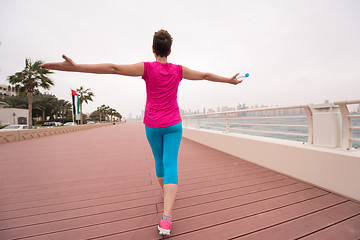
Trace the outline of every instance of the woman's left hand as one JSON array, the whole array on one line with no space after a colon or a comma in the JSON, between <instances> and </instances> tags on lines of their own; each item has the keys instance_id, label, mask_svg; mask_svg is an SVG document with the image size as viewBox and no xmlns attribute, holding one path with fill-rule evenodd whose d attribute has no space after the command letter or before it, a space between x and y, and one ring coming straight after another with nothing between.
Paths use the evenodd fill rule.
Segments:
<instances>
[{"instance_id":1,"label":"woman's left hand","mask_svg":"<svg viewBox=\"0 0 360 240\"><path fill-rule=\"evenodd\" d=\"M232 84L236 85L242 82L244 80L239 80L236 78L239 74L239 73L235 75L231 78L230 77L229 83Z\"/></svg>"}]
</instances>

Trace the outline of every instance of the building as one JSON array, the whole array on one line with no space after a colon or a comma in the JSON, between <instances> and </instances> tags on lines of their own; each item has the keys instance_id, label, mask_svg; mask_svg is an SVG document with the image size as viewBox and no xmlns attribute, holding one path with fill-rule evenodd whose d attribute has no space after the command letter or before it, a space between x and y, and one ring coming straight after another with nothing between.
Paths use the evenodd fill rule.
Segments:
<instances>
[{"instance_id":1,"label":"building","mask_svg":"<svg viewBox=\"0 0 360 240\"><path fill-rule=\"evenodd\" d=\"M221 112L226 112L235 111L237 110L233 107L224 106L222 107L221 108Z\"/></svg>"},{"instance_id":2,"label":"building","mask_svg":"<svg viewBox=\"0 0 360 240\"><path fill-rule=\"evenodd\" d=\"M28 109L8 108L7 109L8 104L4 102L0 101L0 126L9 125L15 125L22 124L27 125L28 123ZM15 90L15 87L10 85L4 84L0 84L0 98L4 99L5 97L12 96L16 96L17 94Z\"/></svg>"},{"instance_id":3,"label":"building","mask_svg":"<svg viewBox=\"0 0 360 240\"><path fill-rule=\"evenodd\" d=\"M15 87L14 87L10 85L4 84L0 84L0 98L3 98L7 96L16 96L17 94L15 90Z\"/></svg>"},{"instance_id":4,"label":"building","mask_svg":"<svg viewBox=\"0 0 360 240\"><path fill-rule=\"evenodd\" d=\"M27 122L28 117L28 113L29 113L28 109L8 108L0 108L0 126L9 125L17 125L19 124L28 125L28 120Z\"/></svg>"}]
</instances>

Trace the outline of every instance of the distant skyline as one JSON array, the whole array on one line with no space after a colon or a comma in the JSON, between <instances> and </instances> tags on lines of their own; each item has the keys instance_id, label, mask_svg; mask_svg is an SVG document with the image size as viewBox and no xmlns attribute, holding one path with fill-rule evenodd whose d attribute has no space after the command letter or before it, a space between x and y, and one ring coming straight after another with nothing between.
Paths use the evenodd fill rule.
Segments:
<instances>
[{"instance_id":1,"label":"distant skyline","mask_svg":"<svg viewBox=\"0 0 360 240\"><path fill-rule=\"evenodd\" d=\"M38 0L0 0L0 84L7 84L7 77L24 68L26 58L48 62L60 61L63 53L80 63L92 63L109 62L124 64L146 61L154 61L151 45L154 32L160 29L167 29L175 39L169 61L202 71L207 71L230 77L238 72L250 72L250 77L238 86L202 81L193 81L183 80L179 87L178 102L181 109L205 109L226 106L233 107L242 102L250 106L254 105L285 106L319 103L360 98L360 0L278 0L268 1L264 0L244 1L240 0L206 1L177 1L155 0L151 1L129 0L116 1L112 0L97 1L91 0L56 0L52 1ZM141 115L146 101L145 82L140 78L127 77L112 75L97 75L63 72L55 72L51 77L56 83L48 92L62 99L71 101L70 90L83 86L92 90L95 94L94 101L84 105L84 112L90 113L103 104L116 108L124 117Z\"/></svg>"}]
</instances>

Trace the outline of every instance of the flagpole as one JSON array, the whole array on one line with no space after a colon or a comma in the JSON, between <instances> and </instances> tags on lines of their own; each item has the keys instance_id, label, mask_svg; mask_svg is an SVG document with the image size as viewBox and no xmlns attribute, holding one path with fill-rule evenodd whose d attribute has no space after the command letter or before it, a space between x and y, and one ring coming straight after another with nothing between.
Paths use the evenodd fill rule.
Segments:
<instances>
[{"instance_id":1,"label":"flagpole","mask_svg":"<svg viewBox=\"0 0 360 240\"><path fill-rule=\"evenodd\" d=\"M73 123L75 124L74 116L73 112L72 115Z\"/></svg>"},{"instance_id":2,"label":"flagpole","mask_svg":"<svg viewBox=\"0 0 360 240\"><path fill-rule=\"evenodd\" d=\"M71 92L72 104L72 115L73 123L75 126L74 112L74 108L73 110L74 106L74 103L72 102L74 102L72 93L72 89L70 87Z\"/></svg>"}]
</instances>

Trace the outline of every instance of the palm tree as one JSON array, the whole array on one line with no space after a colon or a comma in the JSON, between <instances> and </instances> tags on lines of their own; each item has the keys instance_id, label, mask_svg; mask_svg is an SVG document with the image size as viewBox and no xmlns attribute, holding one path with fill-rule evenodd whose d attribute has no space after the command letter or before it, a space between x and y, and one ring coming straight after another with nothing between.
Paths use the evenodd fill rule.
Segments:
<instances>
[{"instance_id":1,"label":"palm tree","mask_svg":"<svg viewBox=\"0 0 360 240\"><path fill-rule=\"evenodd\" d=\"M117 110L113 109L112 108L113 112L112 110L112 117L114 118L114 122L115 120L114 116L115 117L119 118L116 120L117 121L121 121L122 116L121 115Z\"/></svg>"},{"instance_id":2,"label":"palm tree","mask_svg":"<svg viewBox=\"0 0 360 240\"><path fill-rule=\"evenodd\" d=\"M118 117L120 121L122 117L120 113L118 113L115 109L108 107L107 111L107 115L108 113L110 117L110 121L111 123L114 119L115 122L115 118L113 117Z\"/></svg>"},{"instance_id":3,"label":"palm tree","mask_svg":"<svg viewBox=\"0 0 360 240\"><path fill-rule=\"evenodd\" d=\"M80 102L80 108L81 120L81 124L83 124L83 119L82 104L84 101L87 105L88 101L93 101L92 98L94 95L94 93L90 91L92 89L84 89L84 87L82 86L78 89L76 89L77 92L79 96Z\"/></svg>"},{"instance_id":4,"label":"palm tree","mask_svg":"<svg viewBox=\"0 0 360 240\"><path fill-rule=\"evenodd\" d=\"M104 113L105 115L105 110L106 106L104 104L102 105L101 106L97 108L97 110L100 114L100 124L101 122L101 114Z\"/></svg>"},{"instance_id":5,"label":"palm tree","mask_svg":"<svg viewBox=\"0 0 360 240\"><path fill-rule=\"evenodd\" d=\"M33 103L33 107L34 109L38 109L41 113L41 118L44 122L47 118L47 116L52 115L50 114L54 112L58 98L57 100L56 96L49 94L38 94L34 96Z\"/></svg>"},{"instance_id":6,"label":"palm tree","mask_svg":"<svg viewBox=\"0 0 360 240\"><path fill-rule=\"evenodd\" d=\"M110 122L112 122L112 115L114 111L114 109L113 108L109 108L107 111L107 112L109 116Z\"/></svg>"},{"instance_id":7,"label":"palm tree","mask_svg":"<svg viewBox=\"0 0 360 240\"><path fill-rule=\"evenodd\" d=\"M110 107L108 106L104 106L104 109L105 121L107 116L107 120L109 121L109 116L108 116L110 112Z\"/></svg>"},{"instance_id":8,"label":"palm tree","mask_svg":"<svg viewBox=\"0 0 360 240\"><path fill-rule=\"evenodd\" d=\"M15 108L26 109L28 108L28 101L26 97L21 95L16 95L18 96L10 96L5 98L4 100L8 105L7 107L11 108Z\"/></svg>"},{"instance_id":9,"label":"palm tree","mask_svg":"<svg viewBox=\"0 0 360 240\"><path fill-rule=\"evenodd\" d=\"M64 122L65 117L66 117L68 112L71 112L72 106L72 104L68 101L61 99L58 101L59 111L58 113L62 116L61 117Z\"/></svg>"},{"instance_id":10,"label":"palm tree","mask_svg":"<svg viewBox=\"0 0 360 240\"><path fill-rule=\"evenodd\" d=\"M47 77L47 75L53 73L47 69L43 69L38 66L44 62L38 60L33 63L30 59L26 58L25 63L25 68L20 72L18 72L11 76L9 76L7 80L14 85L17 92L24 95L27 94L28 98L28 111L29 109L28 122L29 128L32 128L32 113L33 93L40 87L46 89L50 89L51 86L54 85L53 81Z\"/></svg>"},{"instance_id":11,"label":"palm tree","mask_svg":"<svg viewBox=\"0 0 360 240\"><path fill-rule=\"evenodd\" d=\"M118 117L118 121L121 121L122 117L122 116L118 111L117 113L116 111L115 116Z\"/></svg>"}]
</instances>

